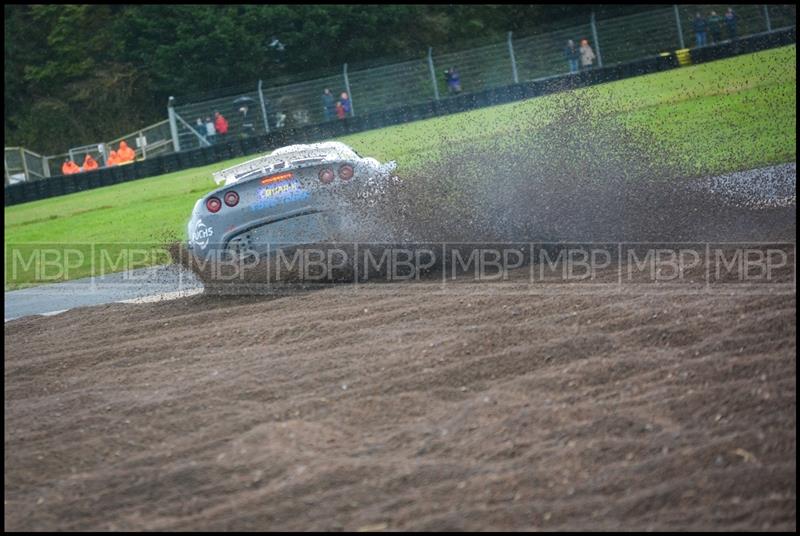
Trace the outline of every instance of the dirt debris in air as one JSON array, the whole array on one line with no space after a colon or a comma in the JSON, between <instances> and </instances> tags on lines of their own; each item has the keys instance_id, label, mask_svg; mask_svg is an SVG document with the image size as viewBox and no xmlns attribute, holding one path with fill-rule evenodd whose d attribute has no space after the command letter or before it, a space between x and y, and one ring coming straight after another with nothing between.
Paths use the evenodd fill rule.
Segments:
<instances>
[{"instance_id":1,"label":"dirt debris in air","mask_svg":"<svg viewBox=\"0 0 800 536\"><path fill-rule=\"evenodd\" d=\"M572 243L637 242L669 243L714 241L759 243L771 240L795 240L795 219L786 215L794 210L796 168L793 164L774 167L769 170L693 178L692 171L673 157L674 151L655 140L650 133L627 125L613 117L596 118L572 99L565 99L559 111L546 124L530 128L526 137L492 139L459 144L441 143L443 154L424 169L406 173L397 181L388 181L380 196L370 196L368 202L357 196L341 199L350 220L363 222L351 236L338 236L338 242L417 244L445 242L542 242L552 244ZM175 261L195 271L208 286L226 294L235 288L247 293L247 283L263 283L278 272L274 259L263 259L247 272L245 285L218 285L220 271L214 263L199 262L177 243L171 246ZM302 274L291 272L286 281L303 283ZM353 269L348 270L338 280L352 281Z\"/></svg>"}]
</instances>

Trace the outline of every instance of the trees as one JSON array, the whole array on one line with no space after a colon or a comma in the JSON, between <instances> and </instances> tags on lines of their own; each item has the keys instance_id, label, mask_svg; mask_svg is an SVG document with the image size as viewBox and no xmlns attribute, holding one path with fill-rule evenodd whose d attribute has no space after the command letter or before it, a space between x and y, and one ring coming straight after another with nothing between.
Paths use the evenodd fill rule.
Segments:
<instances>
[{"instance_id":1,"label":"trees","mask_svg":"<svg viewBox=\"0 0 800 536\"><path fill-rule=\"evenodd\" d=\"M459 5L5 5L5 135L7 144L23 145L48 154L63 152L69 147L109 139L164 118L167 97L253 83L259 79L274 80L282 76L338 70L343 62L356 63L384 58L424 57L428 46L457 48L460 42L476 38L503 39L508 29L525 35L557 26L557 19L586 17L585 6ZM285 48L269 47L275 37Z\"/></svg>"}]
</instances>

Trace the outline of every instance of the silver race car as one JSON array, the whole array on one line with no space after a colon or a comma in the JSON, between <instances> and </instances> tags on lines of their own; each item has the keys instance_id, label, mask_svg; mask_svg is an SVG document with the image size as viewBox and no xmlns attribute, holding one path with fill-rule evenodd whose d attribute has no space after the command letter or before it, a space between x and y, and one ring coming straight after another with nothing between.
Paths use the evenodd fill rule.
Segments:
<instances>
[{"instance_id":1,"label":"silver race car","mask_svg":"<svg viewBox=\"0 0 800 536\"><path fill-rule=\"evenodd\" d=\"M215 254L258 255L270 252L270 248L321 243L347 239L348 212L342 201L359 195L362 199L380 190L385 181L393 179L392 172L396 167L396 162L381 163L375 159L362 157L345 144L336 141L303 145L291 145L230 168L214 173L215 182L222 185L197 201L188 223L188 248L196 258L208 258Z\"/></svg>"}]
</instances>

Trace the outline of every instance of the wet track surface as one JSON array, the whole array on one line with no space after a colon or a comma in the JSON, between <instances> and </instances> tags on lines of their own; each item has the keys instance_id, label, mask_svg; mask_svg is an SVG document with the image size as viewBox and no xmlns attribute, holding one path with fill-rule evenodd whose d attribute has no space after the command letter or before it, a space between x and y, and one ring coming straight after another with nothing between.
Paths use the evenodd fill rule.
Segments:
<instances>
[{"instance_id":1,"label":"wet track surface","mask_svg":"<svg viewBox=\"0 0 800 536\"><path fill-rule=\"evenodd\" d=\"M4 293L4 321L31 315L45 315L61 313L72 308L126 301L176 297L202 291L202 285L196 278L193 273L175 265L160 266L59 283L48 284Z\"/></svg>"}]
</instances>

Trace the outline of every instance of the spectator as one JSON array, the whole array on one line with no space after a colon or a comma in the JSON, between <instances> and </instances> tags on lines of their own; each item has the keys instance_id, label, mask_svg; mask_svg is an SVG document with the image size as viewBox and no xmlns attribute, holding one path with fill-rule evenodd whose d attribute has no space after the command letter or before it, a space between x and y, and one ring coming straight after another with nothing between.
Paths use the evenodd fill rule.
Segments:
<instances>
[{"instance_id":1,"label":"spectator","mask_svg":"<svg viewBox=\"0 0 800 536\"><path fill-rule=\"evenodd\" d=\"M456 94L461 92L460 74L455 67L451 67L451 68L445 71L445 79L449 93Z\"/></svg>"},{"instance_id":2,"label":"spectator","mask_svg":"<svg viewBox=\"0 0 800 536\"><path fill-rule=\"evenodd\" d=\"M335 105L335 109L337 117L340 120L344 120L346 117L346 112L344 107L341 101L337 101Z\"/></svg>"},{"instance_id":3,"label":"spectator","mask_svg":"<svg viewBox=\"0 0 800 536\"><path fill-rule=\"evenodd\" d=\"M708 25L706 19L702 16L700 12L697 12L694 20L693 21L693 27L696 37L696 46L699 47L705 46L707 43L707 33Z\"/></svg>"},{"instance_id":4,"label":"spectator","mask_svg":"<svg viewBox=\"0 0 800 536\"><path fill-rule=\"evenodd\" d=\"M241 115L241 135L245 137L250 136L255 134L255 127L252 121L249 116L249 108L246 104L238 108Z\"/></svg>"},{"instance_id":5,"label":"spectator","mask_svg":"<svg viewBox=\"0 0 800 536\"><path fill-rule=\"evenodd\" d=\"M737 18L732 8L728 8L724 17L727 28L728 34L729 39L735 40L737 36L736 31Z\"/></svg>"},{"instance_id":6,"label":"spectator","mask_svg":"<svg viewBox=\"0 0 800 536\"><path fill-rule=\"evenodd\" d=\"M323 90L322 100L324 117L325 121L329 121L333 119L336 113L335 106L334 98L332 94L330 89L327 88Z\"/></svg>"},{"instance_id":7,"label":"spectator","mask_svg":"<svg viewBox=\"0 0 800 536\"><path fill-rule=\"evenodd\" d=\"M81 169L76 163L69 159L66 159L62 165L61 171L63 175L69 175L81 172Z\"/></svg>"},{"instance_id":8,"label":"spectator","mask_svg":"<svg viewBox=\"0 0 800 536\"><path fill-rule=\"evenodd\" d=\"M580 53L579 49L575 45L574 41L570 39L567 42L567 44L564 50L565 58L567 59L570 71L570 73L574 73L578 72L579 66Z\"/></svg>"},{"instance_id":9,"label":"spectator","mask_svg":"<svg viewBox=\"0 0 800 536\"><path fill-rule=\"evenodd\" d=\"M350 98L346 92L342 92L340 97L340 101L346 115L350 115L352 111ZM338 117L338 111L337 114Z\"/></svg>"},{"instance_id":10,"label":"spectator","mask_svg":"<svg viewBox=\"0 0 800 536\"><path fill-rule=\"evenodd\" d=\"M210 144L215 143L216 136L216 132L215 125L210 116L205 118L205 129L207 140Z\"/></svg>"},{"instance_id":11,"label":"spectator","mask_svg":"<svg viewBox=\"0 0 800 536\"><path fill-rule=\"evenodd\" d=\"M197 135L204 141L206 141L205 135L206 131L204 122L202 118L197 118L194 128Z\"/></svg>"},{"instance_id":12,"label":"spectator","mask_svg":"<svg viewBox=\"0 0 800 536\"><path fill-rule=\"evenodd\" d=\"M87 153L84 160L82 168L83 171L92 171L98 169L99 165L96 160L94 160L91 154Z\"/></svg>"},{"instance_id":13,"label":"spectator","mask_svg":"<svg viewBox=\"0 0 800 536\"><path fill-rule=\"evenodd\" d=\"M106 163L106 167L110 167L118 165L120 162L117 151L116 151L112 149L107 159Z\"/></svg>"},{"instance_id":14,"label":"spectator","mask_svg":"<svg viewBox=\"0 0 800 536\"><path fill-rule=\"evenodd\" d=\"M287 115L281 111L279 111L275 113L275 128L281 128L285 126Z\"/></svg>"},{"instance_id":15,"label":"spectator","mask_svg":"<svg viewBox=\"0 0 800 536\"><path fill-rule=\"evenodd\" d=\"M591 47L587 39L583 39L579 50L580 54L580 61L582 70L587 70L591 68L594 60L596 56Z\"/></svg>"},{"instance_id":16,"label":"spectator","mask_svg":"<svg viewBox=\"0 0 800 536\"><path fill-rule=\"evenodd\" d=\"M135 151L129 147L124 140L120 142L119 147L117 151L117 155L118 163L126 163L133 162L136 156Z\"/></svg>"},{"instance_id":17,"label":"spectator","mask_svg":"<svg viewBox=\"0 0 800 536\"><path fill-rule=\"evenodd\" d=\"M225 136L228 131L228 122L225 118L219 111L215 111L214 115L215 117L214 125L217 134L221 136Z\"/></svg>"},{"instance_id":18,"label":"spectator","mask_svg":"<svg viewBox=\"0 0 800 536\"><path fill-rule=\"evenodd\" d=\"M712 43L719 43L722 39L722 17L718 16L715 11L711 11L708 20L708 26L711 33Z\"/></svg>"}]
</instances>

